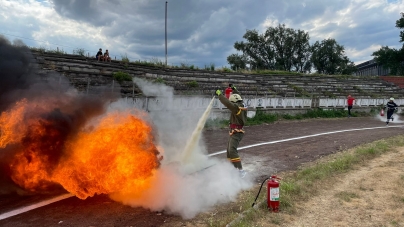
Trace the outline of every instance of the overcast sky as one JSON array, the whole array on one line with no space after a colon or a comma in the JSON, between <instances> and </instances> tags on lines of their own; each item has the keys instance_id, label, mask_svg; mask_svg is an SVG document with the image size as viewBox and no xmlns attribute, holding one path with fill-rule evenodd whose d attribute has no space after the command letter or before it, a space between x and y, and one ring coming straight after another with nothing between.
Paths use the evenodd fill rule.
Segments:
<instances>
[{"instance_id":1,"label":"overcast sky","mask_svg":"<svg viewBox=\"0 0 404 227\"><path fill-rule=\"evenodd\" d=\"M236 52L233 46L236 41L242 41L246 30L256 29L262 34L268 26L274 27L281 23L290 28L303 30L309 33L311 43L325 39L332 38L345 47L346 53L352 62L359 63L372 59L371 54L382 46L400 48L399 37L400 30L395 27L395 22L401 17L400 12L404 12L404 0L168 0L167 14L168 46L168 64L173 65L187 64L202 67L213 63L218 68L227 65L227 56ZM126 55L132 61L136 60L149 61L157 60L165 62L165 0L0 0L0 33L10 40L19 39L31 47L44 47L48 49L61 49L71 54L75 48L85 49L90 55L95 55L99 48L108 49L112 57L118 59Z\"/></svg>"}]
</instances>

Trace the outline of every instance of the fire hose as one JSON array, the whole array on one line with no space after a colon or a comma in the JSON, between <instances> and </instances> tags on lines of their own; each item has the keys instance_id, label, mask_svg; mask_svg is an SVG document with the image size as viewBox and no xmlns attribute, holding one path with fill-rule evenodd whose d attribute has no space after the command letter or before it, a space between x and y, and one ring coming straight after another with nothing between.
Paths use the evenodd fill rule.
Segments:
<instances>
[{"instance_id":1,"label":"fire hose","mask_svg":"<svg viewBox=\"0 0 404 227\"><path fill-rule=\"evenodd\" d=\"M267 178L263 181L261 185L258 193L252 205L253 208L255 204L258 197L260 193L264 183L269 179L271 179L271 177L270 177L268 178Z\"/></svg>"}]
</instances>

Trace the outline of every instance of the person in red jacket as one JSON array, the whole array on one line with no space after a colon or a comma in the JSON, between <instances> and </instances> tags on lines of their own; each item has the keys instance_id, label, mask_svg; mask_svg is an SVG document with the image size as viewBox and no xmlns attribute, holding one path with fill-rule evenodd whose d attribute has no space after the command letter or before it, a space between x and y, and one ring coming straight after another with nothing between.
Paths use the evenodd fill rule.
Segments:
<instances>
[{"instance_id":1,"label":"person in red jacket","mask_svg":"<svg viewBox=\"0 0 404 227\"><path fill-rule=\"evenodd\" d=\"M231 85L230 83L228 88L226 88L225 92L225 96L228 100L233 91L232 87L232 83Z\"/></svg>"},{"instance_id":2,"label":"person in red jacket","mask_svg":"<svg viewBox=\"0 0 404 227\"><path fill-rule=\"evenodd\" d=\"M351 117L351 111L355 98L354 98L350 95L349 94L347 98L348 112L348 117Z\"/></svg>"}]
</instances>

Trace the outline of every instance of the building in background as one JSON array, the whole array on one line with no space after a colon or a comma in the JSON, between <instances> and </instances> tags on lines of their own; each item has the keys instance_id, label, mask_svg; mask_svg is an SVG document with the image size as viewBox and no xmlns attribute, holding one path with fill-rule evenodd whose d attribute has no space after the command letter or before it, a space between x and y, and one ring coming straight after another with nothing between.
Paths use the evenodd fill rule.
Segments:
<instances>
[{"instance_id":1,"label":"building in background","mask_svg":"<svg viewBox=\"0 0 404 227\"><path fill-rule=\"evenodd\" d=\"M353 75L358 76L385 76L389 74L390 70L388 69L384 69L382 65L377 64L375 60L372 59L372 60L367 61L360 64L356 65L357 69L357 73L356 71Z\"/></svg>"}]
</instances>

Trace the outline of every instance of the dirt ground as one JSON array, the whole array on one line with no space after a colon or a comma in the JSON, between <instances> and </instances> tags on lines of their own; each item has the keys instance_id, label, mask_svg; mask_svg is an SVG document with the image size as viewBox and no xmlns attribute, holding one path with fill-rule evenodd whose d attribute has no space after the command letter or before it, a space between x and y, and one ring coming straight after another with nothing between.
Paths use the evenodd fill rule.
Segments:
<instances>
[{"instance_id":1,"label":"dirt ground","mask_svg":"<svg viewBox=\"0 0 404 227\"><path fill-rule=\"evenodd\" d=\"M404 226L404 148L400 148L395 152L391 152L373 160L361 167L344 175L333 182L329 182L319 194L303 204L300 204L297 214L281 225L290 227L297 226L301 227L306 226Z\"/></svg>"},{"instance_id":2,"label":"dirt ground","mask_svg":"<svg viewBox=\"0 0 404 227\"><path fill-rule=\"evenodd\" d=\"M277 141L305 136L309 137L247 148L239 150L245 168L257 183L269 176L276 173L297 169L301 164L310 162L322 157L362 144L404 133L403 124L396 120L390 127L386 127L382 120L375 118L346 118L342 119L318 119L302 121L281 121L274 124L246 127L246 134L239 147L272 141ZM401 207L396 204L397 208L394 212L385 210L387 204L373 203L368 199L372 197L390 196L387 192L391 191L393 186L385 183L386 178L397 181L403 175L402 168L403 153L399 152L391 156L383 156L381 160L372 162L367 166L354 172L352 176L348 175L335 185L335 193L326 191L311 201L310 209L304 208L302 213L290 220L296 226L331 226L331 222L339 226L357 226L348 224L347 219L354 219L358 223L378 223L376 219L382 215L392 217L391 221L403 221L398 218L403 212ZM0 226L10 226L14 227L27 226L136 226L140 227L163 226L194 226L189 223L199 222L203 226L204 220L183 220L178 216L168 214L164 212L154 212L141 208L134 208L112 201L106 196L97 196L84 200L73 197L15 216L0 221ZM226 146L228 134L227 130L221 129L204 131L203 136L208 152L213 153L224 150ZM0 214L14 209L23 205L28 205L40 199L36 196L0 195ZM346 190L359 196L348 202L343 201L334 195L338 192ZM363 130L335 132L342 130L363 129L370 128ZM315 204L320 202L330 202L320 206ZM215 157L225 158L225 154L220 154ZM332 134L314 135L334 131ZM370 175L374 183L365 178ZM398 162L396 168L391 164Z\"/></svg>"}]
</instances>

